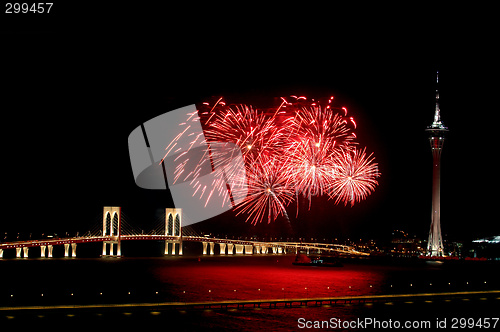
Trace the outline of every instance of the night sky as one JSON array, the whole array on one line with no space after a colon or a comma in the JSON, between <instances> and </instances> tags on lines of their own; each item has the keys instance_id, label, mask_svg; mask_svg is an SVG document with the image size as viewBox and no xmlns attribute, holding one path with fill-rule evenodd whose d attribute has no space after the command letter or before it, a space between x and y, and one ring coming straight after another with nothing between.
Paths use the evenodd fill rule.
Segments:
<instances>
[{"instance_id":1,"label":"night sky","mask_svg":"<svg viewBox=\"0 0 500 332\"><path fill-rule=\"evenodd\" d=\"M165 207L173 207L168 191L151 191L138 188L134 183L128 155L127 139L130 132L143 122L178 107L201 102L213 96L225 96L228 102L244 102L264 107L273 105L273 98L292 94L318 98L335 96L336 106L345 106L356 120L358 143L374 153L382 175L375 193L352 208L315 198L310 212L302 206L297 220L294 207L289 208L296 236L382 238L395 229L401 229L423 238L427 237L431 219L432 156L425 129L432 122L435 102L435 72L439 69L441 117L450 130L444 145L441 174L441 223L445 239L469 239L500 234L497 211L497 136L498 52L493 23L482 16L488 9L460 10L453 15L444 7L432 15L432 8L420 8L416 17L401 8L399 15L373 15L368 8L360 15L352 11L312 8L306 13L296 10L281 14L259 12L193 16L183 13L181 21L171 22L172 13L151 22L123 17L91 20L82 13L74 23L69 17L47 25L18 27L22 32L2 34L2 88L4 191L7 197L2 205L1 232L84 232L100 219L104 205L121 205L128 222L138 225L151 223ZM230 212L201 225L201 229L212 229L214 234L281 235L286 233L282 224L250 226Z\"/></svg>"}]
</instances>

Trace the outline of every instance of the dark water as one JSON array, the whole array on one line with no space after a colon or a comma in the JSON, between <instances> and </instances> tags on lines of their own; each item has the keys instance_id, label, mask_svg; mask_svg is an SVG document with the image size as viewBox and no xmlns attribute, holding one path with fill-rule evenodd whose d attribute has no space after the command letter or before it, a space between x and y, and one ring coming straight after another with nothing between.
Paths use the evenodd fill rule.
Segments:
<instances>
[{"instance_id":1,"label":"dark water","mask_svg":"<svg viewBox=\"0 0 500 332\"><path fill-rule=\"evenodd\" d=\"M68 304L118 303L181 301L186 302L210 300L247 299L267 299L433 292L500 289L500 266L496 264L456 264L430 265L422 262L409 264L383 264L371 262L345 262L343 268L308 267L292 266L294 256L276 255L259 256L202 256L199 262L197 256L150 258L62 259L6 259L0 262L0 306ZM494 298L481 298L423 301L403 301L391 303L359 304L301 308L206 310L150 310L129 308L111 311L101 309L73 311L0 311L0 321L4 324L21 325L27 323L62 327L66 324L92 324L128 327L157 326L163 324L181 326L183 330L244 330L248 331L304 330L306 322L321 321L336 322L370 318L392 320L427 320L435 326L438 320L448 319L448 327L452 318L482 318L499 316L500 299Z\"/></svg>"}]
</instances>

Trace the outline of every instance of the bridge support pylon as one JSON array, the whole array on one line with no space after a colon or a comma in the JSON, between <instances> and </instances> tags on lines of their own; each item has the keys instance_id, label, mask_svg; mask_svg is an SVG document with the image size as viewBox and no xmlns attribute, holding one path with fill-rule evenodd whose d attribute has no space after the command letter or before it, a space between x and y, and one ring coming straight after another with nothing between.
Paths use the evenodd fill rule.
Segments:
<instances>
[{"instance_id":1,"label":"bridge support pylon","mask_svg":"<svg viewBox=\"0 0 500 332\"><path fill-rule=\"evenodd\" d=\"M283 248L279 246L273 245L275 246L270 247L272 248L272 253L275 254L279 254L283 253Z\"/></svg>"},{"instance_id":2,"label":"bridge support pylon","mask_svg":"<svg viewBox=\"0 0 500 332\"><path fill-rule=\"evenodd\" d=\"M171 237L171 239L165 241L165 249L164 254L169 256L169 244L171 244L171 248L170 255L176 255L176 245L178 245L178 255L183 255L182 240L182 209L178 208L165 208L165 235Z\"/></svg>"},{"instance_id":3,"label":"bridge support pylon","mask_svg":"<svg viewBox=\"0 0 500 332\"><path fill-rule=\"evenodd\" d=\"M70 245L69 243L65 243L64 246L64 257L69 257L69 249Z\"/></svg>"},{"instance_id":4,"label":"bridge support pylon","mask_svg":"<svg viewBox=\"0 0 500 332\"><path fill-rule=\"evenodd\" d=\"M102 257L107 256L112 256L121 257L121 238L120 240L121 232L121 207L110 207L108 206L103 208L103 237L109 237L109 240L103 242ZM109 244L109 255L107 252L107 244ZM75 243L74 251L76 256L76 245ZM116 243L116 251L114 254L114 246ZM65 251L65 257L66 255L66 249Z\"/></svg>"},{"instance_id":5,"label":"bridge support pylon","mask_svg":"<svg viewBox=\"0 0 500 332\"><path fill-rule=\"evenodd\" d=\"M203 255L208 255L206 254L214 255L214 251L215 243L213 242L202 242L203 246ZM206 250L209 248L209 251Z\"/></svg>"},{"instance_id":6,"label":"bridge support pylon","mask_svg":"<svg viewBox=\"0 0 500 332\"><path fill-rule=\"evenodd\" d=\"M245 249L245 254L253 254L253 246L251 245L244 245Z\"/></svg>"},{"instance_id":7,"label":"bridge support pylon","mask_svg":"<svg viewBox=\"0 0 500 332\"><path fill-rule=\"evenodd\" d=\"M236 254L243 254L244 246L245 245L239 244L235 244L236 252Z\"/></svg>"},{"instance_id":8,"label":"bridge support pylon","mask_svg":"<svg viewBox=\"0 0 500 332\"><path fill-rule=\"evenodd\" d=\"M219 243L220 249L220 255L225 255L226 249L226 243Z\"/></svg>"}]
</instances>

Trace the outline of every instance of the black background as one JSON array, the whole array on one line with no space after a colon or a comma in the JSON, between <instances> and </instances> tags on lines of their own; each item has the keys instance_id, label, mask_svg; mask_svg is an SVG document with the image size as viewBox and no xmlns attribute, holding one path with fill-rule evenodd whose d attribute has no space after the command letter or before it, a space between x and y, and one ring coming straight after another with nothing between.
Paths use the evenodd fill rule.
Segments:
<instances>
[{"instance_id":1,"label":"black background","mask_svg":"<svg viewBox=\"0 0 500 332\"><path fill-rule=\"evenodd\" d=\"M167 111L216 96L225 96L229 102L253 102L267 106L276 97L294 94L318 98L334 96L338 106L346 106L356 120L358 141L375 155L382 175L377 189L367 200L351 208L318 198L314 200L310 211L301 206L297 221L294 206L289 209L296 235L323 237L384 237L394 229L404 229L425 239L430 225L432 158L425 128L433 121L436 70L440 71L441 116L444 124L450 128L442 156L441 219L443 233L447 239L469 239L500 234L496 211L498 185L497 166L498 53L496 39L497 24L491 17L492 8L447 7L339 6L269 8L257 7L153 7L139 4L114 8L93 4L71 5L55 2L51 16L2 15L1 92L4 192L0 232L84 232L101 217L103 205L121 205L129 223L136 224L147 223L172 204L168 191L151 191L138 188L134 183L128 155L127 139L130 132L143 122ZM252 226L230 213L206 222L204 229L217 234L284 235L282 222Z\"/></svg>"}]
</instances>

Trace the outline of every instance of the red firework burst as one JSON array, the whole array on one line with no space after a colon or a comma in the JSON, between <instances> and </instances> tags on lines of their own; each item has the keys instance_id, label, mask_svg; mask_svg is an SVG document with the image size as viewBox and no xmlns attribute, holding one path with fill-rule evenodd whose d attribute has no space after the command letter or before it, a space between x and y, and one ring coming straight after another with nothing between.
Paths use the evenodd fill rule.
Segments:
<instances>
[{"instance_id":1,"label":"red firework burst","mask_svg":"<svg viewBox=\"0 0 500 332\"><path fill-rule=\"evenodd\" d=\"M297 194L302 194L310 201L312 196L323 195L329 184L334 178L334 172L336 165L334 156L329 149L325 148L311 140L303 138L292 143L289 147L285 154L287 156L283 162L285 166L284 170L288 178L289 183L294 187Z\"/></svg>"},{"instance_id":2,"label":"red firework burst","mask_svg":"<svg viewBox=\"0 0 500 332\"><path fill-rule=\"evenodd\" d=\"M247 213L247 221L251 221L254 225L260 222L267 216L268 223L275 220L280 215L285 216L289 222L288 215L285 208L293 199L294 191L289 185L288 176L282 171L283 165L276 159L272 159L266 161L252 164L247 170L247 189L248 193L245 199L236 207L237 215L243 213Z\"/></svg>"},{"instance_id":3,"label":"red firework burst","mask_svg":"<svg viewBox=\"0 0 500 332\"><path fill-rule=\"evenodd\" d=\"M323 195L335 179L335 170L338 166L338 158L342 155L343 151L351 149L356 144L353 140L355 136L350 126L351 122L347 121L345 108L335 109L330 106L333 98L329 98L327 107L322 107L317 101L304 106L302 101L298 104L290 103L296 112L295 116L289 118L285 121L289 133L284 163L293 182L297 193L303 195L308 199L310 204L313 196Z\"/></svg>"},{"instance_id":4,"label":"red firework burst","mask_svg":"<svg viewBox=\"0 0 500 332\"><path fill-rule=\"evenodd\" d=\"M224 201L240 202L235 208L237 215L247 214L247 221L256 224L267 218L268 224L280 216L288 217L286 208L298 195L302 195L308 199L310 208L312 197L326 194L336 202L353 205L369 196L378 184L377 179L380 175L372 153L367 157L365 151L357 149L355 130L357 125L352 117L348 117L346 108L336 108L332 106L333 96L324 107L317 101L309 101L304 97L291 96L290 98L281 98L282 102L277 109L265 112L255 109L251 106L240 104L227 105L221 98L212 106L205 102L205 109L199 112L208 148L194 169L189 172L184 170L187 161L179 157L175 159L178 164L175 170L175 180L182 177L183 181L189 181L193 185L194 195L200 195L200 199L205 199L207 204L215 191L224 197ZM200 175L204 174L201 170L209 166L216 175L210 189L203 187L197 182ZM232 192L230 192L227 183L231 183ZM203 137L201 133L196 138Z\"/></svg>"},{"instance_id":5,"label":"red firework burst","mask_svg":"<svg viewBox=\"0 0 500 332\"><path fill-rule=\"evenodd\" d=\"M209 118L206 124L205 136L208 142L232 142L238 146L247 164L253 163L263 156L270 156L276 153L277 141L280 135L274 122L274 118L267 117L250 106L244 105L223 105L214 113L210 114Z\"/></svg>"},{"instance_id":6,"label":"red firework burst","mask_svg":"<svg viewBox=\"0 0 500 332\"><path fill-rule=\"evenodd\" d=\"M380 175L378 168L378 164L374 162L373 153L366 157L365 149L361 150L354 149L354 150L345 152L338 160L339 163L335 173L334 181L330 183L330 187L329 194L331 198L335 198L337 203L342 200L346 206L348 202L353 206L355 202L358 202L364 199L373 192L378 184L377 179Z\"/></svg>"},{"instance_id":7,"label":"red firework burst","mask_svg":"<svg viewBox=\"0 0 500 332\"><path fill-rule=\"evenodd\" d=\"M328 106L323 107L317 102L313 102L310 106L295 105L295 116L287 121L293 137L305 138L311 140L318 148L329 149L329 154L333 154L340 149L347 149L350 145L355 144L354 140L356 136L352 130L351 125L356 126L351 117L349 120L346 116L348 110L344 107L335 109L330 105L333 97L328 100Z\"/></svg>"}]
</instances>

